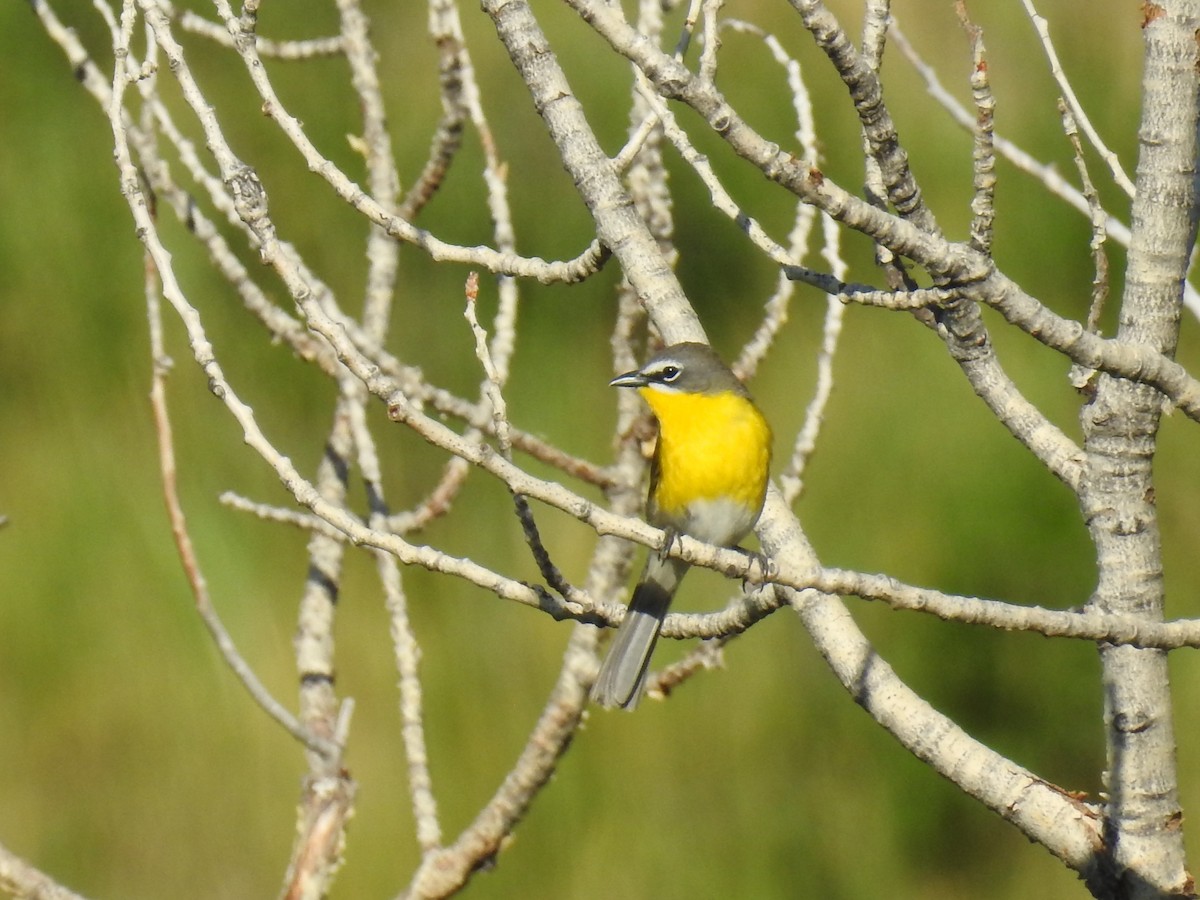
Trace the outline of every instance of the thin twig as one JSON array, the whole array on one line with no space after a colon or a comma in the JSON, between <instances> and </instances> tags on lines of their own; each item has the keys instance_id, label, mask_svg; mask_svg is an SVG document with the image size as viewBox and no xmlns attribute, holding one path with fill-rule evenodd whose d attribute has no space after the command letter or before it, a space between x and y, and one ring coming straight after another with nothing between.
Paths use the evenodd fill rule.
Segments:
<instances>
[{"instance_id":1,"label":"thin twig","mask_svg":"<svg viewBox=\"0 0 1200 900\"><path fill-rule=\"evenodd\" d=\"M152 376L151 401L159 447L159 460L165 500L175 542L198 612L224 659L257 704L291 734L316 753L330 759L339 758L341 750L336 744L312 733L270 694L238 651L211 601L206 582L192 543L178 494L173 440L166 400L165 380L171 365L164 348L158 299L164 259L148 244L145 265L145 289L151 340ZM114 46L115 63L109 112L118 166L122 173L122 188L148 236L154 233L154 219L141 193L124 132L123 97L131 78L126 66L134 18L134 7L131 1L122 10L121 24Z\"/></svg>"},{"instance_id":2,"label":"thin twig","mask_svg":"<svg viewBox=\"0 0 1200 900\"><path fill-rule=\"evenodd\" d=\"M1064 132L1071 144L1082 189L1091 209L1092 236L1089 245L1092 252L1094 268L1091 300L1085 326L1089 333L1100 334L1100 321L1109 292L1108 259L1106 251L1107 234L1106 223L1108 218L1090 176L1079 137L1077 124L1066 102L1060 99L1059 106ZM1073 363L1068 377L1074 387L1080 390L1087 390L1096 371Z\"/></svg>"},{"instance_id":3,"label":"thin twig","mask_svg":"<svg viewBox=\"0 0 1200 900\"><path fill-rule=\"evenodd\" d=\"M1038 181L1051 194L1058 197L1085 215L1090 214L1086 198L1051 165L1038 160L1011 141L999 135L994 135L994 149L1009 162ZM955 123L972 133L975 128L975 118L941 82L935 69L923 59L902 29L898 21L893 18L891 30L893 42L925 83L927 93L945 109ZM1128 225L1111 218L1107 226L1114 239L1124 246L1128 246L1130 237Z\"/></svg>"},{"instance_id":4,"label":"thin twig","mask_svg":"<svg viewBox=\"0 0 1200 900\"><path fill-rule=\"evenodd\" d=\"M408 777L408 785L418 844L426 853L441 845L441 828L427 749L424 713L424 693L419 671L421 655L420 645L408 614L408 602L397 557L381 549L373 552L389 618L389 627L398 682L401 732ZM367 490L371 525L376 530L386 527L390 519L384 497L382 472L376 444L367 425L365 402L367 395L360 382L346 378L344 392L353 401L348 404L349 427L356 453L357 462Z\"/></svg>"},{"instance_id":5,"label":"thin twig","mask_svg":"<svg viewBox=\"0 0 1200 900\"><path fill-rule=\"evenodd\" d=\"M493 796L453 845L426 855L401 898L442 898L458 892L475 873L485 868L498 854L537 796L548 782L582 722L588 699L588 683L594 668L594 636L590 629L576 628L567 646L558 680L517 761Z\"/></svg>"},{"instance_id":6,"label":"thin twig","mask_svg":"<svg viewBox=\"0 0 1200 900\"><path fill-rule=\"evenodd\" d=\"M889 203L894 207L899 217L915 225L925 233L935 235L939 233L935 217L926 203L914 176L883 95L878 73L867 58L859 52L836 18L821 0L788 0L800 15L802 22L831 62L850 94L872 157L877 161Z\"/></svg>"},{"instance_id":7,"label":"thin twig","mask_svg":"<svg viewBox=\"0 0 1200 900\"><path fill-rule=\"evenodd\" d=\"M788 54L775 36L750 23L737 20L725 20L721 26L737 33L753 35L763 42L776 63L784 69L796 120L795 136L800 150L804 155L817 159L819 154L811 96L804 82L798 62ZM786 264L777 277L775 289L764 306L764 315L754 334L746 344L732 369L745 380L752 378L788 319L791 302L795 292L791 279L786 278ZM780 257L795 263L802 261L807 250L814 224L819 213L811 205L797 201L786 249Z\"/></svg>"},{"instance_id":8,"label":"thin twig","mask_svg":"<svg viewBox=\"0 0 1200 900\"><path fill-rule=\"evenodd\" d=\"M339 35L301 40L276 41L256 35L255 39L258 51L262 56L285 61L304 61L316 58L335 56L343 52L343 37ZM224 25L204 18L191 10L184 9L179 17L180 26L184 30L208 39L221 46L231 49L235 48L233 37Z\"/></svg>"},{"instance_id":9,"label":"thin twig","mask_svg":"<svg viewBox=\"0 0 1200 900\"><path fill-rule=\"evenodd\" d=\"M0 891L11 894L21 900L87 900L82 895L75 893L6 848L0 844Z\"/></svg>"},{"instance_id":10,"label":"thin twig","mask_svg":"<svg viewBox=\"0 0 1200 900\"><path fill-rule=\"evenodd\" d=\"M271 695L239 652L214 607L188 531L177 489L177 476L171 427L166 402L165 380L171 364L162 345L162 329L152 262L147 258L147 297L151 336L152 372L151 402L159 445L159 459L166 505L176 546L199 614L224 660L259 706L310 750L328 759L340 758L341 748L335 743L312 733L289 711Z\"/></svg>"},{"instance_id":11,"label":"thin twig","mask_svg":"<svg viewBox=\"0 0 1200 900\"><path fill-rule=\"evenodd\" d=\"M969 40L972 52L971 87L976 110L976 122L973 137L973 180L974 192L971 204L973 216L970 228L970 243L975 249L990 255L993 237L995 189L996 185L994 137L994 120L995 100L991 90L982 29L971 21L967 13L964 0L956 0L956 11Z\"/></svg>"},{"instance_id":12,"label":"thin twig","mask_svg":"<svg viewBox=\"0 0 1200 900\"><path fill-rule=\"evenodd\" d=\"M804 421L793 443L792 455L779 477L780 488L786 502L791 506L802 494L804 487L804 477L809 463L815 451L826 408L832 395L834 383L833 363L839 344L846 304L839 297L831 295L827 301L822 333L821 347L818 355L816 385L813 396L805 410ZM829 216L822 216L824 243L823 253L836 278L843 278L848 268L840 253L840 232Z\"/></svg>"},{"instance_id":13,"label":"thin twig","mask_svg":"<svg viewBox=\"0 0 1200 900\"><path fill-rule=\"evenodd\" d=\"M1032 0L1021 1L1038 35L1054 78L1072 115L1082 128L1089 141L1109 167L1115 183L1130 197L1134 197L1135 189L1133 182L1125 172L1116 153L1109 148L1099 135L1083 109L1061 65L1049 33L1049 27L1045 18L1038 14Z\"/></svg>"},{"instance_id":14,"label":"thin twig","mask_svg":"<svg viewBox=\"0 0 1200 900\"><path fill-rule=\"evenodd\" d=\"M218 502L232 509L247 513L264 521L292 526L303 530L318 532L337 540L346 540L345 534L325 521L313 515L288 508L278 507L255 501L231 491L224 491L218 498Z\"/></svg>"},{"instance_id":15,"label":"thin twig","mask_svg":"<svg viewBox=\"0 0 1200 900\"><path fill-rule=\"evenodd\" d=\"M512 458L508 424L507 406L502 389L502 376L491 355L487 334L478 321L475 311L478 291L478 276L473 271L468 277L465 292L467 301L464 313L475 339L475 352L484 370L483 392L493 411L493 421L501 455L509 462ZM543 577L553 590L569 600L579 602L579 591L567 582L552 560L543 542L531 509L525 497L518 492L512 492L512 497L527 545Z\"/></svg>"},{"instance_id":16,"label":"thin twig","mask_svg":"<svg viewBox=\"0 0 1200 900\"><path fill-rule=\"evenodd\" d=\"M378 552L375 558L384 589L398 679L401 732L407 767L409 793L415 822L417 845L427 854L440 846L442 834L426 743L423 691L419 675L420 647L408 616L408 604L396 559L388 553Z\"/></svg>"},{"instance_id":17,"label":"thin twig","mask_svg":"<svg viewBox=\"0 0 1200 900\"><path fill-rule=\"evenodd\" d=\"M994 146L997 152L1019 170L1033 177L1051 194L1060 198L1073 208L1090 218L1092 213L1089 201L1084 193L1066 181L1053 165L1040 161L1011 141L998 135L994 139ZM926 90L933 99L946 110L956 123L969 131L974 131L974 119L958 101L941 83L934 68L925 61L907 38L897 22L893 19L892 26L893 40L917 73L926 82ZM1129 247L1131 237L1128 225L1110 214L1106 216L1105 228L1107 233L1115 242L1124 247ZM1193 315L1200 317L1200 292L1189 282L1184 283L1184 302Z\"/></svg>"},{"instance_id":18,"label":"thin twig","mask_svg":"<svg viewBox=\"0 0 1200 900\"><path fill-rule=\"evenodd\" d=\"M655 672L648 678L645 689L645 696L654 699L665 699L676 689L699 673L724 667L723 649L732 636L704 640L681 659Z\"/></svg>"},{"instance_id":19,"label":"thin twig","mask_svg":"<svg viewBox=\"0 0 1200 900\"><path fill-rule=\"evenodd\" d=\"M845 283L833 275L814 271L801 266L790 266L785 269L786 277L815 287L846 304L853 303L893 310L911 310L943 305L957 298L960 292L956 289L936 287L909 291L896 291L880 290L868 285L857 283Z\"/></svg>"}]
</instances>

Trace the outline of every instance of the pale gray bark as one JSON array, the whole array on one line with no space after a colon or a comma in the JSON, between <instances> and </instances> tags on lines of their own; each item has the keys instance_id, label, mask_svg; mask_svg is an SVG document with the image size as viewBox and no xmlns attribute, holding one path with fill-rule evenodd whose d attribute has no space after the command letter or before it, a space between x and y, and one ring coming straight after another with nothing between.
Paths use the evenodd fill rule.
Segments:
<instances>
[{"instance_id":1,"label":"pale gray bark","mask_svg":"<svg viewBox=\"0 0 1200 900\"><path fill-rule=\"evenodd\" d=\"M1200 25L1200 3L1180 2L1148 8L1140 151L1132 216L1132 235L1117 341L1144 345L1170 357L1179 338L1182 290L1195 237L1198 79L1197 29ZM1167 659L1163 651L1101 645L1108 752L1108 803L1105 809L1105 841L1111 855L1111 880L1098 894L1126 898L1177 896L1193 890L1185 861ZM1160 532L1156 513L1153 471L1157 432L1165 398L1151 387L1101 374L1092 400L1082 411L1086 465L1080 493L1083 514L1097 551L1098 579L1093 606L1160 622L1166 613Z\"/></svg>"},{"instance_id":2,"label":"pale gray bark","mask_svg":"<svg viewBox=\"0 0 1200 900\"><path fill-rule=\"evenodd\" d=\"M240 500L240 509L311 530L308 585L297 607L298 716L262 688L227 636L221 649L259 704L301 741L309 767L284 895L320 897L329 891L340 863L357 787L342 765L352 705L335 692L338 646L333 639L344 554L355 544L373 551L394 642L405 756L421 860L402 896L449 897L498 856L579 732L596 668L597 626L619 621L632 540L753 583L719 613L667 616L662 635L709 639L705 648L653 680L660 696L708 664L723 644L783 607L790 609L847 693L908 751L1081 876L1093 896L1115 900L1189 896L1167 653L1200 646L1200 620L1168 621L1153 472L1160 416L1167 405L1200 422L1200 381L1174 359L1195 232L1200 0L1145 5L1143 107L1131 223L1107 231L1128 236L1129 255L1116 337L1059 313L1016 283L991 255L997 146L982 36L969 28L976 110L971 239L954 242L938 226L886 103L884 55L891 11L886 0L867 0L863 52L831 10L817 0L791 0L790 27L807 29L841 82L862 131L866 197L826 176L805 122L802 157L753 127L717 86L739 74L720 68L721 4L697 1L677 46L663 37L663 7L648 0L632 22L623 6L603 0L566 0L603 50L624 57L635 73L628 146L613 158L605 152L532 6L525 0L481 0L504 53L524 85L594 227L594 241L574 259L550 262L517 252L504 175L453 0L430 0L430 32L441 53L435 85L444 111L416 186L401 195L367 17L354 0L340 0L338 37L275 43L257 34L257 3L218 1L213 22L153 0L130 0L104 14L112 35L113 77L106 77L46 0L33 0L34 13L110 120L120 183L160 292L183 327L195 363L256 456L276 474L297 508L282 511ZM825 382L804 426L782 491L771 489L758 532L771 563L681 537L675 541L637 519L643 463L634 403L621 407L615 464L593 464L508 423L501 393L515 343L517 291L522 278L557 286L591 278L611 256L623 275L612 342L617 371L631 367L643 313L666 342L704 339L704 330L674 271L672 196L662 158L669 143L703 181L716 209L742 226L749 250L833 297L920 318L988 410L1056 480L1075 493L1096 553L1096 588L1087 609L1055 609L944 593L824 564L792 507L829 401L840 318L831 302L820 361ZM907 685L865 637L843 601L850 594L972 625L1093 641L1100 649L1108 755L1107 798L1086 799L1051 783L973 736ZM408 615L401 566L418 566L571 623L560 670L512 768L461 833L444 839L424 731L420 649ZM183 31L220 47L246 72L262 111L304 164L369 225L362 313L350 313L279 229L255 162L238 157L224 130L224 110L193 71ZM268 438L207 336L200 310L180 283L158 216L173 212L270 339L283 343L338 385L323 462L311 478ZM486 382L477 400L456 397L386 350L391 306L402 298L397 253L402 242L437 262L463 263L502 277L490 344L467 299ZM589 526L599 538L583 591L555 572L525 506L521 525L545 582L539 585L409 537L448 509L469 472ZM326 156L276 92L264 56L299 59L344 54L361 108L365 190ZM1024 339L1037 340L1083 370L1082 447L1026 397L1002 365L982 313L987 306ZM470 126L484 147L491 246L455 246L412 222L439 188ZM413 511L389 511L378 447L365 419L371 404L446 456L445 472ZM775 241L731 198L690 132L720 139L732 163L752 166L799 210L790 247ZM845 283L835 237L823 256L833 274L813 270L803 254L817 210L828 232L857 232L875 243L886 287ZM74 896L0 847L0 886L35 896ZM787 314L788 281L784 276L742 361L751 370L767 355ZM798 67L768 32L740 21L729 25L763 38L788 72L798 120L811 113ZM275 305L232 248L255 251L298 312ZM352 471L368 486L366 509L348 509ZM557 470L554 479L530 475L514 448ZM198 596L204 585L197 561L181 549ZM168 79L181 104L164 104L157 84ZM161 341L157 292L152 288L151 322ZM1117 186L1129 183L1105 147ZM181 136L203 132L203 152ZM702 35L698 62L684 50Z\"/></svg>"}]
</instances>

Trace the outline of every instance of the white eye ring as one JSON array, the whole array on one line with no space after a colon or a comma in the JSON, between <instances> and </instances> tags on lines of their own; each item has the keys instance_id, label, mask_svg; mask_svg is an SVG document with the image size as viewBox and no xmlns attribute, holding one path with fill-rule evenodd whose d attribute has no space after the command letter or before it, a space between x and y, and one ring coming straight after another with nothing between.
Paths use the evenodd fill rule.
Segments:
<instances>
[{"instance_id":1,"label":"white eye ring","mask_svg":"<svg viewBox=\"0 0 1200 900\"><path fill-rule=\"evenodd\" d=\"M661 380L668 383L676 381L680 376L682 371L678 366L672 365L663 366L660 375Z\"/></svg>"}]
</instances>

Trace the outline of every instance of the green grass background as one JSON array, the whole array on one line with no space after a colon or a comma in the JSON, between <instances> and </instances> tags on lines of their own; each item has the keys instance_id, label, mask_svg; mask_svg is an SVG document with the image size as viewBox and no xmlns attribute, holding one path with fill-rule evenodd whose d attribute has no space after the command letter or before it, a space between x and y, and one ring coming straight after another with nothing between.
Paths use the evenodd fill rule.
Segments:
<instances>
[{"instance_id":1,"label":"green grass background","mask_svg":"<svg viewBox=\"0 0 1200 900\"><path fill-rule=\"evenodd\" d=\"M147 399L150 373L138 243L115 181L108 125L24 4L0 5L0 423L0 680L0 841L89 897L272 897L287 861L303 764L301 750L254 707L216 655L192 607L165 521ZM727 672L701 676L665 704L647 703L634 715L594 715L494 870L475 877L469 897L1021 898L1083 896L1071 872L905 753L836 685L793 616L779 613L729 649ZM933 335L902 314L848 309L835 393L799 514L823 561L934 587L1062 608L1085 601L1093 582L1093 556L1072 498L987 414ZM991 746L1068 790L1100 791L1104 756L1096 654L1090 645L967 628L849 601L855 617L905 681ZM465 827L508 769L543 703L571 628L452 580L411 570L405 577L427 676L432 770L448 837ZM177 365L170 383L184 502L216 603L243 652L279 698L295 697L291 641L305 570L304 535L223 509L214 499L228 488L280 505L289 500L209 392L174 321L168 336ZM337 897L386 897L400 890L415 863L386 618L368 560L352 553L338 621L339 691L357 702L347 763L361 790ZM579 288L525 286L509 404L515 422L591 459L608 461L614 412L607 353L617 266ZM279 227L352 310L363 287L363 227L270 128L236 59L191 40L195 66L239 153L263 173ZM330 416L331 387L281 347L272 347L183 239L175 263L232 380L279 448L311 475ZM549 258L574 256L588 241L588 221L485 17L469 3L462 13L509 178L520 251ZM775 272L709 204L696 178L673 161L681 280L726 357L750 334ZM1058 313L1084 315L1091 281L1087 223L1002 162L995 251L1001 267ZM1134 168L1141 34L1135 5L1105 0L1083 12L1060 0L1045 4L1064 63L1099 130ZM480 377L461 315L464 267L436 267L406 246L392 348L444 385L471 396ZM1000 131L1073 174L1045 64L1017 3L973 7L986 30ZM887 97L928 200L949 235L964 238L970 215L970 139L931 106L897 53L888 52ZM437 53L424 35L424 4L369 3L404 183L419 172L439 109L428 82ZM1174 415L1164 421L1157 480L1172 615L1198 615L1195 541L1200 529L1195 426ZM785 4L727 3L725 14L771 23L814 89L827 173L849 188L861 182L857 127L840 87ZM422 538L528 579L536 576L503 490L475 473L448 517ZM558 4L535 5L608 151L621 146L629 74ZM823 300L804 291L754 390L776 427L783 459L811 391ZM323 151L360 177L345 135L358 129L343 63L272 64L282 94ZM779 71L750 39L727 34L722 87L755 125L787 147L793 126ZM1078 404L1063 360L988 316L1004 363L1027 395L1076 437ZM472 137L422 224L451 241L488 242L477 142ZM898 8L908 33L965 102L969 55L949 3L922 1ZM416 503L444 460L374 410L394 507ZM1194 653L1173 654L1184 810L1200 804ZM782 236L792 205L712 141L700 141L747 209ZM296 38L333 32L331 3L264 4L262 33ZM570 578L581 578L594 536L543 510L551 552ZM712 608L730 592L717 577L695 573L679 598L681 608ZM89 4L55 4L103 61L106 35ZM853 279L878 282L865 239L846 237ZM1115 323L1123 254L1110 246L1115 284L1105 326ZM1181 359L1195 367L1194 322L1187 316ZM1110 209L1127 219L1127 203L1105 186ZM856 33L854 5L834 4ZM495 302L484 278L483 312Z\"/></svg>"}]
</instances>

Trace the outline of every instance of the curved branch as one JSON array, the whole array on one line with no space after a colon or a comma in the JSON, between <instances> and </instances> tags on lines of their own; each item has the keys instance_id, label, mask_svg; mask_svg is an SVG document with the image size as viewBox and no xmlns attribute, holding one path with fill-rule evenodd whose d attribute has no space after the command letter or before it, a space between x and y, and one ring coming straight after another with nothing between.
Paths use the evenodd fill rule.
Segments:
<instances>
[{"instance_id":1,"label":"curved branch","mask_svg":"<svg viewBox=\"0 0 1200 900\"><path fill-rule=\"evenodd\" d=\"M85 900L85 898L53 880L52 878L0 844L0 890L28 900Z\"/></svg>"},{"instance_id":2,"label":"curved branch","mask_svg":"<svg viewBox=\"0 0 1200 900\"><path fill-rule=\"evenodd\" d=\"M588 700L588 688L594 672L593 638L587 628L577 628L567 646L560 674L548 701L516 763L491 799L452 845L427 854L401 898L441 898L456 893L497 855L542 788L546 785L582 723Z\"/></svg>"}]
</instances>

